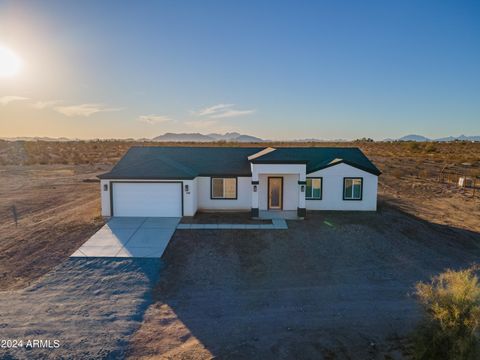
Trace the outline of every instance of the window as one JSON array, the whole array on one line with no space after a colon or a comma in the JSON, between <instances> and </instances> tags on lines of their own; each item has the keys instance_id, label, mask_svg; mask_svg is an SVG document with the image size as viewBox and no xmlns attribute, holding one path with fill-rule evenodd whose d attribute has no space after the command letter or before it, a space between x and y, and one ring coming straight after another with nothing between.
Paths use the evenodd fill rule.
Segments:
<instances>
[{"instance_id":1,"label":"window","mask_svg":"<svg viewBox=\"0 0 480 360\"><path fill-rule=\"evenodd\" d=\"M211 178L211 199L237 199L237 178Z\"/></svg>"},{"instance_id":2,"label":"window","mask_svg":"<svg viewBox=\"0 0 480 360\"><path fill-rule=\"evenodd\" d=\"M344 200L362 200L363 180L362 178L344 178L343 199Z\"/></svg>"},{"instance_id":3,"label":"window","mask_svg":"<svg viewBox=\"0 0 480 360\"><path fill-rule=\"evenodd\" d=\"M307 200L321 200L322 198L322 178L307 178L306 181L306 191L305 196Z\"/></svg>"}]
</instances>

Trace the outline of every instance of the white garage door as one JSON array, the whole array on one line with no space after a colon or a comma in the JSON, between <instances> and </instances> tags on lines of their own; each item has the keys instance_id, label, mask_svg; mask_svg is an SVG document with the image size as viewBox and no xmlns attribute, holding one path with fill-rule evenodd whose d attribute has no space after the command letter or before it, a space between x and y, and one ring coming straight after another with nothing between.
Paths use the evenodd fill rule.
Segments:
<instances>
[{"instance_id":1,"label":"white garage door","mask_svg":"<svg viewBox=\"0 0 480 360\"><path fill-rule=\"evenodd\" d=\"M182 217L182 199L181 195L182 187L181 183L113 183L112 189L113 213L114 216L149 217Z\"/></svg>"}]
</instances>

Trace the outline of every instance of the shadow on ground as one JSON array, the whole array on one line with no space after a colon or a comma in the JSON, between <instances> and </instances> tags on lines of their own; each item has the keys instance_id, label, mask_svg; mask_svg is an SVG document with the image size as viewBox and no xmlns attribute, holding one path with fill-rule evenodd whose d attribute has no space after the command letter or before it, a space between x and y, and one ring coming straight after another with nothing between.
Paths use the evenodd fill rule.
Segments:
<instances>
[{"instance_id":1,"label":"shadow on ground","mask_svg":"<svg viewBox=\"0 0 480 360\"><path fill-rule=\"evenodd\" d=\"M415 283L449 268L465 267L480 259L480 233L425 222L384 204L377 213L310 212L306 221L288 221L289 230L266 231L188 230L176 232L164 255L166 266L155 292L155 301L146 312L144 323L131 341L129 355L133 358L145 356L163 356L167 358L272 359L358 359L381 358L387 355L394 359L403 358L408 351L405 346L405 337L415 326L422 315L410 294Z\"/></svg>"},{"instance_id":2,"label":"shadow on ground","mask_svg":"<svg viewBox=\"0 0 480 360\"><path fill-rule=\"evenodd\" d=\"M144 312L151 302L151 289L158 280L162 262L158 259L79 258L70 258L27 289L0 293L0 328L2 339L22 339L25 345L26 341L35 339L46 340L59 340L61 346L56 349L0 349L0 359L31 359L62 358L89 359L113 359L122 358L130 335L137 329L143 318Z\"/></svg>"}]
</instances>

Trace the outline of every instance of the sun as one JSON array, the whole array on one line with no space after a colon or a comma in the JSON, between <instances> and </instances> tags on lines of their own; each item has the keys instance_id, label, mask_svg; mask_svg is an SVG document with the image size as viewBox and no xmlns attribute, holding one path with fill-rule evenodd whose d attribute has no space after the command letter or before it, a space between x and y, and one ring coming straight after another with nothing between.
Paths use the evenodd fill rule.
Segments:
<instances>
[{"instance_id":1,"label":"sun","mask_svg":"<svg viewBox=\"0 0 480 360\"><path fill-rule=\"evenodd\" d=\"M9 49L5 47L0 46L0 77L11 77L17 74L22 66L22 61L14 52Z\"/></svg>"}]
</instances>

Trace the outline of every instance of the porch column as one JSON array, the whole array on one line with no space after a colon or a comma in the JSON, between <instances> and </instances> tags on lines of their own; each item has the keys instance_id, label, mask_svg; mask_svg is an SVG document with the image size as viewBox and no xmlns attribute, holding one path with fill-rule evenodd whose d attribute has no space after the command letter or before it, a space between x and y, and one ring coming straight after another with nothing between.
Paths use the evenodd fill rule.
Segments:
<instances>
[{"instance_id":1,"label":"porch column","mask_svg":"<svg viewBox=\"0 0 480 360\"><path fill-rule=\"evenodd\" d=\"M256 218L254 217L259 217L259 188L260 190L259 183L259 175L257 170L253 163L251 163L252 180L251 181L251 217Z\"/></svg>"},{"instance_id":2,"label":"porch column","mask_svg":"<svg viewBox=\"0 0 480 360\"><path fill-rule=\"evenodd\" d=\"M306 184L306 174L302 173L300 175L299 173L298 190L298 201L297 216L303 219L306 215L306 202L305 198Z\"/></svg>"},{"instance_id":3,"label":"porch column","mask_svg":"<svg viewBox=\"0 0 480 360\"><path fill-rule=\"evenodd\" d=\"M259 194L258 196L259 188L259 183L258 179L257 181L252 180L251 187L252 191L251 212L251 217L259 217Z\"/></svg>"}]
</instances>

